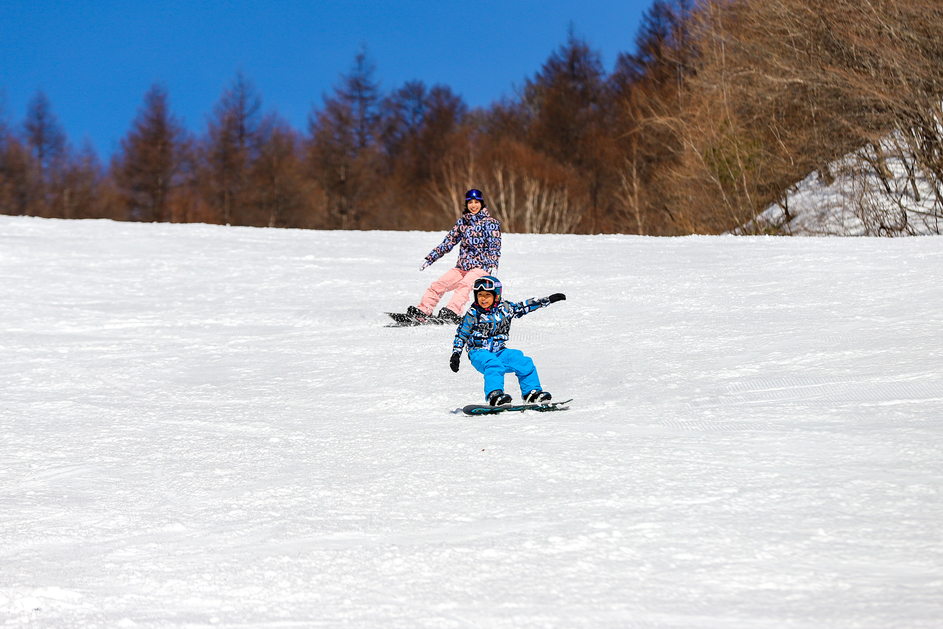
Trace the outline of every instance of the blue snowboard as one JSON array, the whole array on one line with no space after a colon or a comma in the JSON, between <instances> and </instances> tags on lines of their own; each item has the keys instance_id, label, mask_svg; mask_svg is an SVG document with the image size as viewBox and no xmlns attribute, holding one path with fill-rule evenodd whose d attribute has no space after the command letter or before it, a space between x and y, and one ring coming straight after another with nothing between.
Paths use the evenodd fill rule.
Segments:
<instances>
[{"instance_id":1,"label":"blue snowboard","mask_svg":"<svg viewBox=\"0 0 943 629\"><path fill-rule=\"evenodd\" d=\"M461 409L467 415L492 415L505 412L515 411L519 412L530 411L544 412L568 410L566 405L573 400L571 399L558 402L550 402L539 404L514 404L502 406L479 405L475 404L467 405Z\"/></svg>"}]
</instances>

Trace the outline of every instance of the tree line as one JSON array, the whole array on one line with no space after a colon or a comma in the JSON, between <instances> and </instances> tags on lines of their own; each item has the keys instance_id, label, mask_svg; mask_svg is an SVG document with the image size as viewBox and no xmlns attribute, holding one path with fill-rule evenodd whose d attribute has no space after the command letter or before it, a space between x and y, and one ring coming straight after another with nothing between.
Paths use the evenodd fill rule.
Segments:
<instances>
[{"instance_id":1,"label":"tree line","mask_svg":"<svg viewBox=\"0 0 943 629\"><path fill-rule=\"evenodd\" d=\"M856 150L861 158L846 168L881 177L890 192L890 159L908 164L913 183L904 194L924 194L929 180L933 203L927 219L943 219L943 7L935 0L656 0L643 17L631 53L619 54L613 72L606 73L599 53L574 32L511 97L486 108L471 109L448 86L412 81L385 93L380 89L374 64L364 49L319 108L311 110L306 129L297 130L265 106L251 79L238 72L223 91L200 135L187 131L172 111L169 93L159 83L152 86L114 156L104 165L90 147L74 150L41 90L29 102L25 119L15 125L0 111L0 213L16 215L334 229L443 229L460 214L465 189L482 188L488 205L508 232L678 234L719 233L747 225L767 233L781 233L789 217L788 196L794 184L814 172L827 181L837 159ZM907 233L907 214L863 199L854 208L877 234ZM785 209L783 225L757 222L758 213L777 202Z\"/></svg>"}]
</instances>

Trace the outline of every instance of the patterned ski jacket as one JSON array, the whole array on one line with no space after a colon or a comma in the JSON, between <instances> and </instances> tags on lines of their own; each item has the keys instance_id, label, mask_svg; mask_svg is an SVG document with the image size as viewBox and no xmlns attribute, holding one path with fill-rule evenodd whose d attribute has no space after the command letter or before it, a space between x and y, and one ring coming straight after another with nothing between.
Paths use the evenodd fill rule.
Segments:
<instances>
[{"instance_id":1,"label":"patterned ski jacket","mask_svg":"<svg viewBox=\"0 0 943 629\"><path fill-rule=\"evenodd\" d=\"M501 235L499 222L489 214L488 209L484 207L477 213L465 212L448 233L442 243L431 251L425 259L430 265L450 251L456 244L461 243L456 267L466 271L476 268L481 268L492 274L496 272L501 252Z\"/></svg>"},{"instance_id":2,"label":"patterned ski jacket","mask_svg":"<svg viewBox=\"0 0 943 629\"><path fill-rule=\"evenodd\" d=\"M512 319L522 317L540 308L550 305L549 297L533 298L520 303L501 301L486 310L476 303L470 307L458 329L453 344L453 353L460 352L467 347L469 352L474 349L483 349L493 352L498 352L505 348Z\"/></svg>"}]
</instances>

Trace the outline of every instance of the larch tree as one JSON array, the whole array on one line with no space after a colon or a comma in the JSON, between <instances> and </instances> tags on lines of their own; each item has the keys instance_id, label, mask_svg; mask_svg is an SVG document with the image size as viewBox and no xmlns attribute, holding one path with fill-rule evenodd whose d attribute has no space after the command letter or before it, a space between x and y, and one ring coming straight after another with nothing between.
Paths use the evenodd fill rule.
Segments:
<instances>
[{"instance_id":1,"label":"larch tree","mask_svg":"<svg viewBox=\"0 0 943 629\"><path fill-rule=\"evenodd\" d=\"M342 77L332 96L325 96L323 109L311 113L309 117L308 162L311 175L325 191L336 225L343 229L354 228L369 211L366 205L370 183L375 181L377 169L377 139L381 130L379 109L381 101L378 82L374 78L375 66L369 59L364 48L357 54L350 73Z\"/></svg>"},{"instance_id":2,"label":"larch tree","mask_svg":"<svg viewBox=\"0 0 943 629\"><path fill-rule=\"evenodd\" d=\"M306 226L314 222L309 215L298 135L285 120L271 113L260 126L260 137L258 155L251 167L254 215L250 224L269 227Z\"/></svg>"},{"instance_id":3,"label":"larch tree","mask_svg":"<svg viewBox=\"0 0 943 629\"><path fill-rule=\"evenodd\" d=\"M258 157L265 119L262 113L262 100L252 83L239 71L229 86L224 90L209 122L206 136L201 143L201 167L202 183L210 205L215 208L224 224L249 224L253 212L249 204L254 192L250 190L250 173L254 163Z\"/></svg>"},{"instance_id":4,"label":"larch tree","mask_svg":"<svg viewBox=\"0 0 943 629\"><path fill-rule=\"evenodd\" d=\"M14 134L4 107L4 100L0 97L0 213L11 215L20 215L26 213L29 191L28 175L30 159L28 151L18 137Z\"/></svg>"},{"instance_id":5,"label":"larch tree","mask_svg":"<svg viewBox=\"0 0 943 629\"><path fill-rule=\"evenodd\" d=\"M67 152L67 141L65 133L52 109L49 99L42 90L38 90L27 105L27 114L23 124L24 139L32 157L31 179L30 186L32 194L25 213L45 215L54 203L54 197L57 191L57 179L65 160Z\"/></svg>"},{"instance_id":6,"label":"larch tree","mask_svg":"<svg viewBox=\"0 0 943 629\"><path fill-rule=\"evenodd\" d=\"M173 220L170 201L172 193L181 185L190 143L187 132L177 118L171 113L166 89L155 83L144 96L144 103L133 122L128 133L121 141L120 153L113 160L113 177L119 189L129 220L164 222Z\"/></svg>"}]
</instances>

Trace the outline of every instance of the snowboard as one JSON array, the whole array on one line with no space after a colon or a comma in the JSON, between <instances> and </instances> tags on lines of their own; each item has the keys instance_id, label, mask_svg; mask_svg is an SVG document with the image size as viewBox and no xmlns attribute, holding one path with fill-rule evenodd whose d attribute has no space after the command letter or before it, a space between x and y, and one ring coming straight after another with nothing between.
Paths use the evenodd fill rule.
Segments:
<instances>
[{"instance_id":1,"label":"snowboard","mask_svg":"<svg viewBox=\"0 0 943 629\"><path fill-rule=\"evenodd\" d=\"M449 325L447 324L458 325L450 321L434 316L427 316L423 320L419 320L412 316L404 313L397 313L387 312L386 314L393 319L393 323L389 324L384 327L410 327L422 325Z\"/></svg>"},{"instance_id":2,"label":"snowboard","mask_svg":"<svg viewBox=\"0 0 943 629\"><path fill-rule=\"evenodd\" d=\"M472 404L464 406L461 410L467 415L492 415L507 412L515 411L520 412L529 411L544 412L568 410L567 404L573 400L568 398L568 400L555 402L548 402L537 404L514 404L502 406L496 406Z\"/></svg>"}]
</instances>

